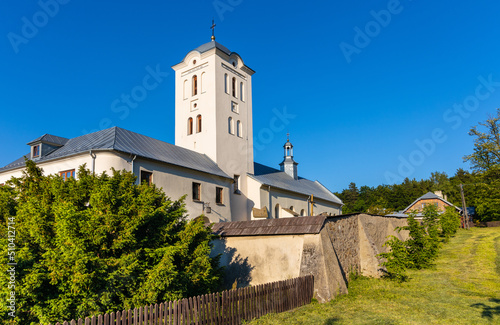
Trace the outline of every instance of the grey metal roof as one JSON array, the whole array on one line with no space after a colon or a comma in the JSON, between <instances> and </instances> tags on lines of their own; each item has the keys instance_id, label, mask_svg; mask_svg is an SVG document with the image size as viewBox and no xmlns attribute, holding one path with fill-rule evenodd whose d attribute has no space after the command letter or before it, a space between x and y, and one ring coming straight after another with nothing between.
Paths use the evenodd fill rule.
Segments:
<instances>
[{"instance_id":1,"label":"grey metal roof","mask_svg":"<svg viewBox=\"0 0 500 325\"><path fill-rule=\"evenodd\" d=\"M316 234L320 232L325 222L326 216L311 216L309 217L300 217L277 219L256 220L250 221L228 222L217 223L212 226L212 231L216 234L221 235L222 237L245 236L279 235L302 234Z\"/></svg>"},{"instance_id":2,"label":"grey metal roof","mask_svg":"<svg viewBox=\"0 0 500 325\"><path fill-rule=\"evenodd\" d=\"M48 134L44 134L44 135L38 138L27 143L29 145L34 144L38 142L51 143L49 144L61 145L61 146L65 144L69 139Z\"/></svg>"},{"instance_id":3,"label":"grey metal roof","mask_svg":"<svg viewBox=\"0 0 500 325\"><path fill-rule=\"evenodd\" d=\"M404 213L419 201L421 200L432 199L438 199L446 203L451 206L455 207L456 209L461 211L461 209L457 207L448 201L439 196L432 192L427 192L427 193L423 195L417 199L411 204L402 211Z\"/></svg>"},{"instance_id":4,"label":"grey metal roof","mask_svg":"<svg viewBox=\"0 0 500 325\"><path fill-rule=\"evenodd\" d=\"M314 197L343 205L342 201L318 181L313 181L300 177L296 180L284 172L258 163L254 163L254 174L249 176L261 183L267 185L289 191L306 195L314 195Z\"/></svg>"},{"instance_id":5,"label":"grey metal roof","mask_svg":"<svg viewBox=\"0 0 500 325\"><path fill-rule=\"evenodd\" d=\"M40 158L37 162L42 162L64 157L93 150L115 150L130 154L196 170L223 177L231 178L220 169L215 162L205 155L180 147L140 134L117 127L111 128L69 139L66 144L47 155ZM24 166L24 158L20 158L14 162L0 169L2 171L19 167Z\"/></svg>"},{"instance_id":6,"label":"grey metal roof","mask_svg":"<svg viewBox=\"0 0 500 325\"><path fill-rule=\"evenodd\" d=\"M228 55L231 55L232 52L227 48L221 44L215 41L210 41L210 42L203 44L196 48L195 50L201 53L203 53L215 48L219 49Z\"/></svg>"}]
</instances>

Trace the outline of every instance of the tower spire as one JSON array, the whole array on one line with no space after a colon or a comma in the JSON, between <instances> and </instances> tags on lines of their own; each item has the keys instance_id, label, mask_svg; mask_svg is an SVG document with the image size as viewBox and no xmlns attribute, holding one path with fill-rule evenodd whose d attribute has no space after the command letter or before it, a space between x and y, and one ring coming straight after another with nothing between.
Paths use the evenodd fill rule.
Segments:
<instances>
[{"instance_id":1,"label":"tower spire","mask_svg":"<svg viewBox=\"0 0 500 325\"><path fill-rule=\"evenodd\" d=\"M212 26L210 28L212 29L212 33L211 40L214 41L215 41L215 30L216 24L214 22L214 18L212 21Z\"/></svg>"}]
</instances>

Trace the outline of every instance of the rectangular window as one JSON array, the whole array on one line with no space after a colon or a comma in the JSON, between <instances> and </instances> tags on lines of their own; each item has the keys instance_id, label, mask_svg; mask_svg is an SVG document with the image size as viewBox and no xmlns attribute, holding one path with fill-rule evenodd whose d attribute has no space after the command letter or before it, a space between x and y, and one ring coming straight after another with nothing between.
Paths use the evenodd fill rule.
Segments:
<instances>
[{"instance_id":1,"label":"rectangular window","mask_svg":"<svg viewBox=\"0 0 500 325\"><path fill-rule=\"evenodd\" d=\"M33 158L39 157L40 155L40 145L37 145L33 147Z\"/></svg>"},{"instance_id":2,"label":"rectangular window","mask_svg":"<svg viewBox=\"0 0 500 325\"><path fill-rule=\"evenodd\" d=\"M235 113L239 113L238 106L238 104L234 102L231 102L231 111Z\"/></svg>"},{"instance_id":3,"label":"rectangular window","mask_svg":"<svg viewBox=\"0 0 500 325\"><path fill-rule=\"evenodd\" d=\"M201 185L202 184L193 182L192 185L192 190L193 200L197 201L201 201Z\"/></svg>"},{"instance_id":4,"label":"rectangular window","mask_svg":"<svg viewBox=\"0 0 500 325\"><path fill-rule=\"evenodd\" d=\"M216 187L216 204L223 204L223 188L219 187Z\"/></svg>"},{"instance_id":5,"label":"rectangular window","mask_svg":"<svg viewBox=\"0 0 500 325\"><path fill-rule=\"evenodd\" d=\"M145 182L146 182L147 185L151 185L152 183L152 177L153 173L148 171L142 170L141 169L140 178L140 182L141 184Z\"/></svg>"},{"instance_id":6,"label":"rectangular window","mask_svg":"<svg viewBox=\"0 0 500 325\"><path fill-rule=\"evenodd\" d=\"M71 177L75 178L75 169L71 169L73 170L70 170L59 172L59 176L63 178L64 181L68 180Z\"/></svg>"},{"instance_id":7,"label":"rectangular window","mask_svg":"<svg viewBox=\"0 0 500 325\"><path fill-rule=\"evenodd\" d=\"M234 184L233 189L234 187L234 193L240 194L238 193L240 193L239 188L239 182L240 176L238 175L234 175Z\"/></svg>"}]
</instances>

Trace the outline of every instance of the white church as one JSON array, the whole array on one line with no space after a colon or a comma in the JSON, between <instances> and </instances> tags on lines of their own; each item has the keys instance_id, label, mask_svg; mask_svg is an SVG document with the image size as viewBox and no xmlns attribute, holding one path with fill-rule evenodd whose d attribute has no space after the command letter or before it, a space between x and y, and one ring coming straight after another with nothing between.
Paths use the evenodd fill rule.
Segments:
<instances>
[{"instance_id":1,"label":"white church","mask_svg":"<svg viewBox=\"0 0 500 325\"><path fill-rule=\"evenodd\" d=\"M288 139L284 146L284 159L279 165L279 169L254 162L253 154L252 101L252 76L255 72L245 64L240 56L218 43L213 36L211 41L189 52L181 62L173 66L175 73L175 145L117 127L107 129L70 139L47 134L27 143L31 152L0 169L0 184L3 184L13 176L20 177L25 166L25 157L34 161L42 168L45 174L56 174L63 178L75 177L79 166L84 164L94 173L110 172L111 168L134 172L138 182L153 183L174 200L187 195L185 202L190 219L203 215L212 222L245 221L269 218L280 218L319 215L341 215L342 201L318 181L312 181L298 176L297 165L293 157L293 147Z\"/></svg>"}]
</instances>

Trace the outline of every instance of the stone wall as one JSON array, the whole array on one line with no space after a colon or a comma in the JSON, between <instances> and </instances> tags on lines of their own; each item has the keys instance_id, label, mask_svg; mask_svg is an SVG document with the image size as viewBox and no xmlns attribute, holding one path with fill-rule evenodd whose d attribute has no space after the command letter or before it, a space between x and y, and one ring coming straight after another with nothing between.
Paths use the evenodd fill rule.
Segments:
<instances>
[{"instance_id":1,"label":"stone wall","mask_svg":"<svg viewBox=\"0 0 500 325\"><path fill-rule=\"evenodd\" d=\"M233 236L223 237L216 241L213 254L222 253L221 265L226 267L226 287L236 282L238 287L259 284L312 274L315 280L315 297L321 302L329 301L339 294L347 293L350 272L357 272L367 276L379 277L382 273L380 266L381 260L376 256L380 253L388 250L383 246L388 236L392 235L404 240L409 236L405 231L397 233L394 229L406 225L406 219L370 215L366 214L354 214L326 218L315 233L302 234L282 234L251 236Z\"/></svg>"}]
</instances>

